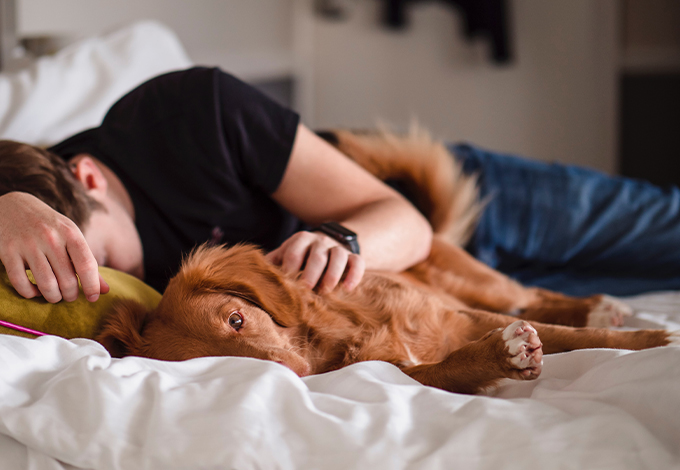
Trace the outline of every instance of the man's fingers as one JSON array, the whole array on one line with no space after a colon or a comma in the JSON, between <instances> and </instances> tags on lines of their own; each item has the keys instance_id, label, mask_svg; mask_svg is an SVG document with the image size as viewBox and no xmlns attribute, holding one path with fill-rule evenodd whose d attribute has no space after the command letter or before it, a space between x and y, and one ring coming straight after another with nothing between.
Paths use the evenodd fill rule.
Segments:
<instances>
[{"instance_id":1,"label":"man's fingers","mask_svg":"<svg viewBox=\"0 0 680 470\"><path fill-rule=\"evenodd\" d=\"M283 246L281 246L266 254L266 259L273 264L277 265L281 265L282 261Z\"/></svg>"},{"instance_id":2,"label":"man's fingers","mask_svg":"<svg viewBox=\"0 0 680 470\"><path fill-rule=\"evenodd\" d=\"M32 298L40 295L40 291L28 278L24 261L20 258L16 257L10 261L4 261L5 268L9 279L11 283L19 294L25 298Z\"/></svg>"},{"instance_id":3,"label":"man's fingers","mask_svg":"<svg viewBox=\"0 0 680 470\"><path fill-rule=\"evenodd\" d=\"M48 254L47 259L56 278L61 295L64 300L68 302L74 301L78 298L79 290L78 279L70 259L64 249L61 253Z\"/></svg>"},{"instance_id":4,"label":"man's fingers","mask_svg":"<svg viewBox=\"0 0 680 470\"><path fill-rule=\"evenodd\" d=\"M76 236L72 237L67 240L66 247L74 268L79 278L84 293L87 300L92 302L97 300L101 292L101 282L103 281L100 277L97 262L90 250L82 234L80 237Z\"/></svg>"},{"instance_id":5,"label":"man's fingers","mask_svg":"<svg viewBox=\"0 0 680 470\"><path fill-rule=\"evenodd\" d=\"M342 285L349 291L353 290L358 285L365 273L365 262L363 258L356 254L349 254L345 278Z\"/></svg>"},{"instance_id":6,"label":"man's fingers","mask_svg":"<svg viewBox=\"0 0 680 470\"><path fill-rule=\"evenodd\" d=\"M100 292L101 294L105 294L109 292L110 288L109 286L101 275L102 274L99 274Z\"/></svg>"},{"instance_id":7,"label":"man's fingers","mask_svg":"<svg viewBox=\"0 0 680 470\"><path fill-rule=\"evenodd\" d=\"M303 281L311 288L314 288L317 284L327 266L329 259L329 252L328 248L318 241L310 246L304 270L300 278Z\"/></svg>"},{"instance_id":8,"label":"man's fingers","mask_svg":"<svg viewBox=\"0 0 680 470\"><path fill-rule=\"evenodd\" d=\"M295 235L286 241L282 247L284 250L282 257L281 267L285 274L292 274L300 271L306 260L310 246L310 240L301 233Z\"/></svg>"},{"instance_id":9,"label":"man's fingers","mask_svg":"<svg viewBox=\"0 0 680 470\"><path fill-rule=\"evenodd\" d=\"M38 253L27 260L38 288L43 297L46 300L51 303L57 303L63 298L60 290L59 285L51 266L43 253Z\"/></svg>"},{"instance_id":10,"label":"man's fingers","mask_svg":"<svg viewBox=\"0 0 680 470\"><path fill-rule=\"evenodd\" d=\"M329 293L335 288L342 277L348 262L349 251L342 247L337 246L330 249L328 262L319 287L319 292L324 293Z\"/></svg>"},{"instance_id":11,"label":"man's fingers","mask_svg":"<svg viewBox=\"0 0 680 470\"><path fill-rule=\"evenodd\" d=\"M299 278L311 288L318 286L320 292L326 293L332 291L341 280L345 289L351 290L357 286L363 277L365 270L363 258L350 252L333 240L323 235L307 232L297 232L280 246L267 255L268 260L273 263L281 265L282 270L287 274L293 274L300 271L305 266Z\"/></svg>"}]
</instances>

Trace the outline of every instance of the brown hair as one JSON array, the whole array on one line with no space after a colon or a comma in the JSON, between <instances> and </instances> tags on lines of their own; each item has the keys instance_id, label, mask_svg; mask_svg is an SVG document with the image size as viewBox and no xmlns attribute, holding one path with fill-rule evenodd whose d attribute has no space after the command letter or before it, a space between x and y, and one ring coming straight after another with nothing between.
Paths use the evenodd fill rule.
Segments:
<instances>
[{"instance_id":1,"label":"brown hair","mask_svg":"<svg viewBox=\"0 0 680 470\"><path fill-rule=\"evenodd\" d=\"M93 210L104 208L100 203L88 195L83 187L70 170L68 163L56 155L46 150L28 144L7 140L0 140L0 196L15 191L28 193L33 195L73 221L76 225L82 229L89 218Z\"/></svg>"}]
</instances>

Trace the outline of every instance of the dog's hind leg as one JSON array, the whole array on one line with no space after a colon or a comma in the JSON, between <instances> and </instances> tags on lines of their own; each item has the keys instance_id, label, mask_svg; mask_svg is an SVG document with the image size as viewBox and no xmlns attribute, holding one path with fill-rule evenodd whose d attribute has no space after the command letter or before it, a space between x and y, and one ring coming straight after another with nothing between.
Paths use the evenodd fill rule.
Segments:
<instances>
[{"instance_id":1,"label":"dog's hind leg","mask_svg":"<svg viewBox=\"0 0 680 470\"><path fill-rule=\"evenodd\" d=\"M589 348L605 348L639 350L670 345L680 344L680 337L677 332L670 332L666 330L648 330L620 331L603 328L574 328L557 325L549 325L536 322L531 322L538 332L544 344L544 350L546 354Z\"/></svg>"},{"instance_id":2,"label":"dog's hind leg","mask_svg":"<svg viewBox=\"0 0 680 470\"><path fill-rule=\"evenodd\" d=\"M576 298L542 289L534 289L536 299L520 312L518 317L527 320L553 324L577 327L587 326L592 327L599 327L622 326L625 317L632 315L633 309L619 300L606 295L596 295L585 298Z\"/></svg>"},{"instance_id":3,"label":"dog's hind leg","mask_svg":"<svg viewBox=\"0 0 680 470\"><path fill-rule=\"evenodd\" d=\"M407 274L418 281L427 284L431 288L450 295L471 307L502 313L515 315L524 320L578 327L591 326L603 327L620 325L623 321L623 317L632 313L629 307L616 299L601 295L584 298L576 298L538 288L525 287L501 273L478 261L463 249L438 238L434 238L431 253L428 259L410 269Z\"/></svg>"},{"instance_id":4,"label":"dog's hind leg","mask_svg":"<svg viewBox=\"0 0 680 470\"><path fill-rule=\"evenodd\" d=\"M528 322L536 329L543 343L543 351L547 354L590 348L605 348L638 350L670 345L680 344L680 332L672 332L665 330L654 330L650 329L631 331L614 330L603 328L582 327L578 328L568 326L549 324L533 321ZM504 328L517 319L510 316L497 314L480 310L459 310L470 319L467 325L470 340L482 337L487 331L500 327Z\"/></svg>"},{"instance_id":5,"label":"dog's hind leg","mask_svg":"<svg viewBox=\"0 0 680 470\"><path fill-rule=\"evenodd\" d=\"M403 367L402 371L421 383L453 392L474 394L493 387L500 379L507 378L529 380L537 378L541 373L543 353L554 353L589 348L644 349L662 346L680 344L680 334L661 330L616 331L598 328L576 328L515 320L509 317L482 311L465 312L473 321L471 334L489 326L504 325L490 331L477 340L471 342L453 351L442 362Z\"/></svg>"},{"instance_id":6,"label":"dog's hind leg","mask_svg":"<svg viewBox=\"0 0 680 470\"><path fill-rule=\"evenodd\" d=\"M433 240L430 256L426 260L409 269L406 274L435 290L452 296L470 307L506 314L520 311L530 306L538 300L536 290L525 287L499 272L478 261L463 249L436 237Z\"/></svg>"}]
</instances>

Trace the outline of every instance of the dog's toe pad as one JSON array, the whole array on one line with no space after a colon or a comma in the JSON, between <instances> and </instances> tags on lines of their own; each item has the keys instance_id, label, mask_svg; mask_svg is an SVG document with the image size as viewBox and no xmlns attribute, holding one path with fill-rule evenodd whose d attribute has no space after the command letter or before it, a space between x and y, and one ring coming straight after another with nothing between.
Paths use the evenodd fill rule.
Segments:
<instances>
[{"instance_id":1,"label":"dog's toe pad","mask_svg":"<svg viewBox=\"0 0 680 470\"><path fill-rule=\"evenodd\" d=\"M509 361L513 368L519 370L520 377L526 379L532 379L538 377L541 371L543 351L542 350L542 344L535 328L525 321L516 321L504 329L502 336L509 355Z\"/></svg>"}]
</instances>

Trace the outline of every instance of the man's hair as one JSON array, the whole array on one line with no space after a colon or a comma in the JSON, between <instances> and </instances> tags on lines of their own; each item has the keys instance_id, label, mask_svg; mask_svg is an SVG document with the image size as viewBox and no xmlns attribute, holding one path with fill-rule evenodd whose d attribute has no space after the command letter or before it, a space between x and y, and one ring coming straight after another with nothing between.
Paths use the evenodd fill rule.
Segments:
<instances>
[{"instance_id":1,"label":"man's hair","mask_svg":"<svg viewBox=\"0 0 680 470\"><path fill-rule=\"evenodd\" d=\"M71 171L67 162L58 156L44 149L23 143L7 140L0 140L0 196L13 191L30 193L60 213L72 220L79 228L83 229L94 209L105 209L100 203L88 195L84 187L75 177Z\"/></svg>"}]
</instances>

